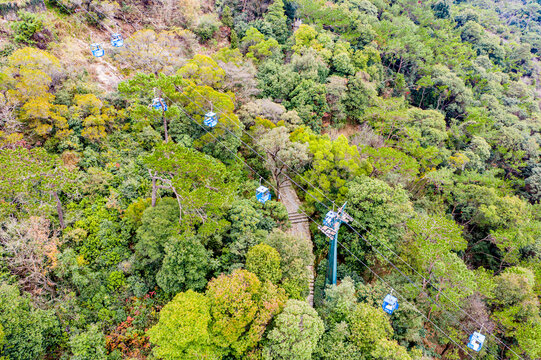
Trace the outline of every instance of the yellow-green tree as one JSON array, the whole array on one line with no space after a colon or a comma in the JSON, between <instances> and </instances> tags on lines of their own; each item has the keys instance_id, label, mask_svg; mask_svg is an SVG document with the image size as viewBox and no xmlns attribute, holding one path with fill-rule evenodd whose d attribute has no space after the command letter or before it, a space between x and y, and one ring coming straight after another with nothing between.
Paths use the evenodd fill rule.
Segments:
<instances>
[{"instance_id":1,"label":"yellow-green tree","mask_svg":"<svg viewBox=\"0 0 541 360\"><path fill-rule=\"evenodd\" d=\"M219 350L212 345L209 325L211 320L210 311L210 304L208 298L203 294L189 290L187 292L179 294L161 310L159 322L147 332L151 342L157 346L152 351L158 358L167 359L179 359L196 360L204 358L207 359L220 359Z\"/></svg>"},{"instance_id":2,"label":"yellow-green tree","mask_svg":"<svg viewBox=\"0 0 541 360\"><path fill-rule=\"evenodd\" d=\"M178 70L177 74L186 79L192 80L197 86L206 85L219 90L223 85L225 75L225 71L210 57L205 55L197 54L188 63Z\"/></svg>"},{"instance_id":3,"label":"yellow-green tree","mask_svg":"<svg viewBox=\"0 0 541 360\"><path fill-rule=\"evenodd\" d=\"M42 140L52 137L64 138L71 133L69 129L66 117L68 113L66 106L54 104L55 96L50 92L50 88L59 82L61 75L61 67L58 59L45 51L26 47L18 50L8 57L7 64L2 70L0 89L9 104L13 105L20 120L25 124L32 134Z\"/></svg>"},{"instance_id":4,"label":"yellow-green tree","mask_svg":"<svg viewBox=\"0 0 541 360\"><path fill-rule=\"evenodd\" d=\"M226 353L230 352L236 356L240 357L248 351L256 346L261 339L266 328L274 316L280 312L284 305L286 298L284 292L268 282L262 284L256 275L245 270L236 270L230 275L221 275L209 283L206 295L210 302L212 319L211 330L213 337L212 341Z\"/></svg>"},{"instance_id":5,"label":"yellow-green tree","mask_svg":"<svg viewBox=\"0 0 541 360\"><path fill-rule=\"evenodd\" d=\"M105 103L93 94L78 95L80 94L74 96L74 104L71 109L73 116L82 122L83 128L81 135L90 141L94 142L98 142L105 138L108 129L113 125L115 118L119 115L112 106Z\"/></svg>"}]
</instances>

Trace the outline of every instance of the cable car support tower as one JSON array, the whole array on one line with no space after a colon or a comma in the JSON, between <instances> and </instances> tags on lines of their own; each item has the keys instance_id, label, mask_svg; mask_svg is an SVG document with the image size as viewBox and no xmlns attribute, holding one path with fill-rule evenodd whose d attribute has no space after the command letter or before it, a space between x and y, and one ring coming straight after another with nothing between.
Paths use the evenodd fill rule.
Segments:
<instances>
[{"instance_id":1,"label":"cable car support tower","mask_svg":"<svg viewBox=\"0 0 541 360\"><path fill-rule=\"evenodd\" d=\"M328 267L326 283L332 285L336 285L337 281L337 242L339 230L342 223L348 223L354 219L344 211L347 203L346 201L336 212L332 210L327 213L324 219L323 224L318 226L318 229L324 233L330 240L329 244Z\"/></svg>"}]
</instances>

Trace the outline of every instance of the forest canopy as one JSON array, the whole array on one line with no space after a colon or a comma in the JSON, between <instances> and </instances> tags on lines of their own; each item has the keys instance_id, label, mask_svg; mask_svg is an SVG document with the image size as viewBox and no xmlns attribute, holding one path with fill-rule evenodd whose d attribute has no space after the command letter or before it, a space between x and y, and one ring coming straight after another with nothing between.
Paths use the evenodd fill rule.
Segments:
<instances>
[{"instance_id":1,"label":"forest canopy","mask_svg":"<svg viewBox=\"0 0 541 360\"><path fill-rule=\"evenodd\" d=\"M541 359L541 77L541 3L537 0L287 0L143 1L1 0L0 11L0 360L246 359L255 360L426 360L439 359L528 360Z\"/></svg>"}]
</instances>

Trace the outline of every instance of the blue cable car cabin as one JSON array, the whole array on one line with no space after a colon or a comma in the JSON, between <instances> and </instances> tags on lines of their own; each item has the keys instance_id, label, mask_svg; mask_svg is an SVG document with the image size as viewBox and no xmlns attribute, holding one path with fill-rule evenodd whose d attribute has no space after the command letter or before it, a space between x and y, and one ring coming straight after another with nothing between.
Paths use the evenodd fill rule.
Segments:
<instances>
[{"instance_id":1,"label":"blue cable car cabin","mask_svg":"<svg viewBox=\"0 0 541 360\"><path fill-rule=\"evenodd\" d=\"M398 301L396 297L390 294L387 294L383 301L382 307L385 312L391 315L392 315L395 310L399 307Z\"/></svg>"},{"instance_id":2,"label":"blue cable car cabin","mask_svg":"<svg viewBox=\"0 0 541 360\"><path fill-rule=\"evenodd\" d=\"M154 98L151 105L155 110L163 111L167 111L167 106L164 99L162 98Z\"/></svg>"},{"instance_id":3,"label":"blue cable car cabin","mask_svg":"<svg viewBox=\"0 0 541 360\"><path fill-rule=\"evenodd\" d=\"M256 199L260 202L264 204L268 201L271 200L271 194L268 188L264 186L259 186L256 190Z\"/></svg>"},{"instance_id":4,"label":"blue cable car cabin","mask_svg":"<svg viewBox=\"0 0 541 360\"><path fill-rule=\"evenodd\" d=\"M209 127L211 127L211 128L216 126L218 122L218 117L216 113L212 112L209 112L205 114L204 120L204 124Z\"/></svg>"},{"instance_id":5,"label":"blue cable car cabin","mask_svg":"<svg viewBox=\"0 0 541 360\"><path fill-rule=\"evenodd\" d=\"M119 33L114 33L112 34L111 35L111 45L115 47L121 47L124 45L124 41L122 35Z\"/></svg>"},{"instance_id":6,"label":"blue cable car cabin","mask_svg":"<svg viewBox=\"0 0 541 360\"><path fill-rule=\"evenodd\" d=\"M334 228L334 225L337 219L337 213L331 210L326 215L323 221L323 225L332 228Z\"/></svg>"},{"instance_id":7,"label":"blue cable car cabin","mask_svg":"<svg viewBox=\"0 0 541 360\"><path fill-rule=\"evenodd\" d=\"M101 57L104 55L104 51L100 44L98 43L95 43L91 44L91 51L93 56L97 57Z\"/></svg>"},{"instance_id":8,"label":"blue cable car cabin","mask_svg":"<svg viewBox=\"0 0 541 360\"><path fill-rule=\"evenodd\" d=\"M469 338L469 343L468 341L467 347L477 352L479 352L480 351L482 347L486 337L482 334L478 332L474 332Z\"/></svg>"}]
</instances>

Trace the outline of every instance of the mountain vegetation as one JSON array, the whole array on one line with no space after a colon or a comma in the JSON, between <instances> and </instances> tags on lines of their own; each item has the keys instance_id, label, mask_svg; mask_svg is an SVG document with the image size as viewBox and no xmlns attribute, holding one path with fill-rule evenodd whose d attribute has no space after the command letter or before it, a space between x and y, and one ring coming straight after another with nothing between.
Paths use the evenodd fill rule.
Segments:
<instances>
[{"instance_id":1,"label":"mountain vegetation","mask_svg":"<svg viewBox=\"0 0 541 360\"><path fill-rule=\"evenodd\" d=\"M0 0L0 360L107 360L180 359L324 360L541 359L541 62L541 0L143 0ZM318 229L327 212L344 204L352 220L338 232L338 284L329 284L328 266L329 238ZM479 353L466 347L474 331L487 336ZM397 297L400 307L390 316L381 305L388 293ZM259 202L255 190L262 185L270 191L271 200ZM115 32L122 36L123 45L110 40Z\"/></svg>"}]
</instances>

